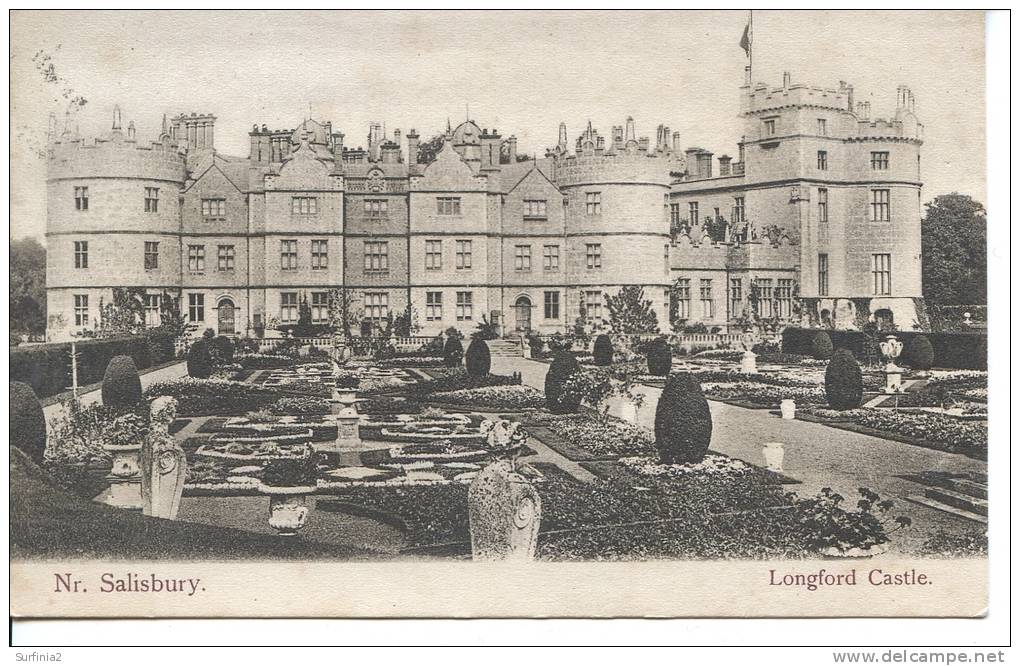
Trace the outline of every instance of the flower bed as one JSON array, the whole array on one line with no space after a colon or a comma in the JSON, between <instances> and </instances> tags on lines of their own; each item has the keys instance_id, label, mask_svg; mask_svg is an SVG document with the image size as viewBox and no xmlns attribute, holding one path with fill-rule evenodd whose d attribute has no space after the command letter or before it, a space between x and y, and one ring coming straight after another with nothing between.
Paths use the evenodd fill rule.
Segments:
<instances>
[{"instance_id":1,"label":"flower bed","mask_svg":"<svg viewBox=\"0 0 1020 666\"><path fill-rule=\"evenodd\" d=\"M408 396L418 400L427 400L431 394L466 389L472 389L493 386L515 385L520 383L519 379L509 376L489 374L483 377L472 377L462 367L450 370L430 371L434 375L433 379L421 381L402 387L402 391Z\"/></svg>"},{"instance_id":2,"label":"flower bed","mask_svg":"<svg viewBox=\"0 0 1020 666\"><path fill-rule=\"evenodd\" d=\"M146 389L145 396L149 400L161 396L169 396L178 400L178 416L185 417L223 415L234 415L260 409L270 405L286 395L278 390L260 387L247 383L223 380L211 380L188 378L182 378L169 381L156 383Z\"/></svg>"},{"instance_id":3,"label":"flower bed","mask_svg":"<svg viewBox=\"0 0 1020 666\"><path fill-rule=\"evenodd\" d=\"M529 418L526 427L542 441L563 455L573 460L616 459L624 456L651 455L655 452L653 434L643 428L614 417L601 417L591 413L560 415L536 414ZM543 438L541 431L536 431L535 425L548 430L555 437Z\"/></svg>"},{"instance_id":4,"label":"flower bed","mask_svg":"<svg viewBox=\"0 0 1020 666\"><path fill-rule=\"evenodd\" d=\"M719 400L750 404L763 407L776 407L783 399L793 399L798 405L805 404L824 404L826 400L824 388L790 387L783 387L745 382L739 382L734 384L715 384L711 383L703 385L703 390L707 398Z\"/></svg>"},{"instance_id":5,"label":"flower bed","mask_svg":"<svg viewBox=\"0 0 1020 666\"><path fill-rule=\"evenodd\" d=\"M489 386L471 389L463 389L432 394L432 400L453 405L487 407L496 409L515 410L521 409L540 408L545 405L545 398L543 393L532 387L524 385L512 385L508 386Z\"/></svg>"},{"instance_id":6,"label":"flower bed","mask_svg":"<svg viewBox=\"0 0 1020 666\"><path fill-rule=\"evenodd\" d=\"M362 400L358 404L358 412L364 415L381 415L414 414L421 412L422 408L421 404L414 400L407 400L395 398L375 398Z\"/></svg>"},{"instance_id":7,"label":"flower bed","mask_svg":"<svg viewBox=\"0 0 1020 666\"><path fill-rule=\"evenodd\" d=\"M817 375L817 381L805 379L803 373L792 374L788 372L762 373L742 373L734 369L729 370L695 370L690 372L699 383L728 383L745 384L750 383L781 387L812 388L818 387L822 382L822 374L812 371L812 376Z\"/></svg>"},{"instance_id":8,"label":"flower bed","mask_svg":"<svg viewBox=\"0 0 1020 666\"><path fill-rule=\"evenodd\" d=\"M270 354L236 354L234 357L234 362L239 364L243 368L247 370L262 370L286 368L293 366L296 362L295 358L289 356Z\"/></svg>"},{"instance_id":9,"label":"flower bed","mask_svg":"<svg viewBox=\"0 0 1020 666\"><path fill-rule=\"evenodd\" d=\"M425 367L442 367L445 363L445 359L440 356L408 356L377 360L375 364L381 368Z\"/></svg>"},{"instance_id":10,"label":"flower bed","mask_svg":"<svg viewBox=\"0 0 1020 666\"><path fill-rule=\"evenodd\" d=\"M638 456L619 459L620 464L638 474L658 477L667 476L680 478L704 475L732 478L753 472L754 468L743 461L716 454L706 455L701 462L693 464L663 464L659 462L657 457L647 456Z\"/></svg>"}]
</instances>

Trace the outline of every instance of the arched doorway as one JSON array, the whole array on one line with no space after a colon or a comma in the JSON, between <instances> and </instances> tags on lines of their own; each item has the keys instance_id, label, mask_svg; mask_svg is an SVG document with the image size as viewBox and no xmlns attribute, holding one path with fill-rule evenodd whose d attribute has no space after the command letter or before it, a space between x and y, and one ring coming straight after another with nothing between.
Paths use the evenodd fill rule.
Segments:
<instances>
[{"instance_id":1,"label":"arched doorway","mask_svg":"<svg viewBox=\"0 0 1020 666\"><path fill-rule=\"evenodd\" d=\"M516 331L522 334L526 334L530 333L531 329L532 301L526 296L522 295L517 298L514 305L516 320Z\"/></svg>"},{"instance_id":2,"label":"arched doorway","mask_svg":"<svg viewBox=\"0 0 1020 666\"><path fill-rule=\"evenodd\" d=\"M217 321L218 325L217 330L220 335L232 335L236 334L235 323L235 306L233 301L229 298L224 298L217 304L218 316Z\"/></svg>"}]
</instances>

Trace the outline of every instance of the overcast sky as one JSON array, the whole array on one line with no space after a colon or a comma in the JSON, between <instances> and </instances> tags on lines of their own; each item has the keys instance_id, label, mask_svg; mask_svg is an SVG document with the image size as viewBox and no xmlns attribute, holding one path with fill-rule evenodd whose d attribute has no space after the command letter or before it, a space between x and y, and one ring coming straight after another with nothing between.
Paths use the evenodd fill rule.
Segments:
<instances>
[{"instance_id":1,"label":"overcast sky","mask_svg":"<svg viewBox=\"0 0 1020 666\"><path fill-rule=\"evenodd\" d=\"M604 135L632 114L639 134L653 137L660 122L682 133L682 144L735 155L742 124L736 116L745 57L738 45L748 12L440 12L310 13L214 12L147 13L121 11L100 13L15 13L12 22L12 236L42 236L45 230L44 164L31 150L44 135L49 111L64 115L55 86L44 83L31 60L40 49L51 54L56 73L89 102L78 116L83 136L108 131L115 102L121 105L125 125L134 119L140 140L156 140L163 114L206 112L216 115L216 148L226 154L248 156L248 133L253 123L291 129L309 114L346 133L348 146L364 145L369 121L385 122L387 130L416 128L425 138L469 115L481 126L519 137L519 152L540 153L556 142L559 121L566 122L571 145L588 120ZM892 116L898 84L910 85L925 133L922 161L925 202L941 192L960 191L985 200L984 24L981 12L754 12L754 79L778 86L786 69L796 82L835 88L842 79L855 85L855 99L872 101L872 118Z\"/></svg>"}]
</instances>

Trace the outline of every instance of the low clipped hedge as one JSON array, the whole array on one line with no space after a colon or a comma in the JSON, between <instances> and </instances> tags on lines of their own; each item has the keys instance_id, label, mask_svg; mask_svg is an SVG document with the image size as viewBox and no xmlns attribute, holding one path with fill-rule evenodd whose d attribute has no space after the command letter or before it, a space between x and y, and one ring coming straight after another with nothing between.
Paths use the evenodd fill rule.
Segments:
<instances>
[{"instance_id":1,"label":"low clipped hedge","mask_svg":"<svg viewBox=\"0 0 1020 666\"><path fill-rule=\"evenodd\" d=\"M987 333L983 331L950 332L895 331L890 334L895 335L907 348L915 337L926 337L931 343L933 350L933 368L986 370L988 364ZM782 332L782 353L812 355L812 341L819 330L815 329L788 327ZM842 330L826 331L830 338L834 347L848 349L859 359L863 358L866 336L862 331ZM884 339L887 333L878 333L879 340Z\"/></svg>"},{"instance_id":2,"label":"low clipped hedge","mask_svg":"<svg viewBox=\"0 0 1020 666\"><path fill-rule=\"evenodd\" d=\"M9 352L10 380L23 382L31 386L39 398L46 398L66 391L71 385L71 343L52 343L12 348ZM80 341L76 342L78 386L84 386L100 382L112 357L123 355L131 357L137 369L144 369L172 359L172 354L166 358L162 353L153 354L153 349L165 349L165 341L153 343L149 337L140 335L130 337Z\"/></svg>"}]
</instances>

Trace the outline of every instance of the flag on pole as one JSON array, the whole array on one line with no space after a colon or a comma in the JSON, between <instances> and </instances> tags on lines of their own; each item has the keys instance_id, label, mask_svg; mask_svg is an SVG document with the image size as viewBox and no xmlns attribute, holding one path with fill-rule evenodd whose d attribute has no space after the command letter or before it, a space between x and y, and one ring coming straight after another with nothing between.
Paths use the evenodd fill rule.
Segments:
<instances>
[{"instance_id":1,"label":"flag on pole","mask_svg":"<svg viewBox=\"0 0 1020 666\"><path fill-rule=\"evenodd\" d=\"M751 41L750 27L750 23L745 25L745 29L741 38L739 45L744 50L747 57L750 57Z\"/></svg>"}]
</instances>

